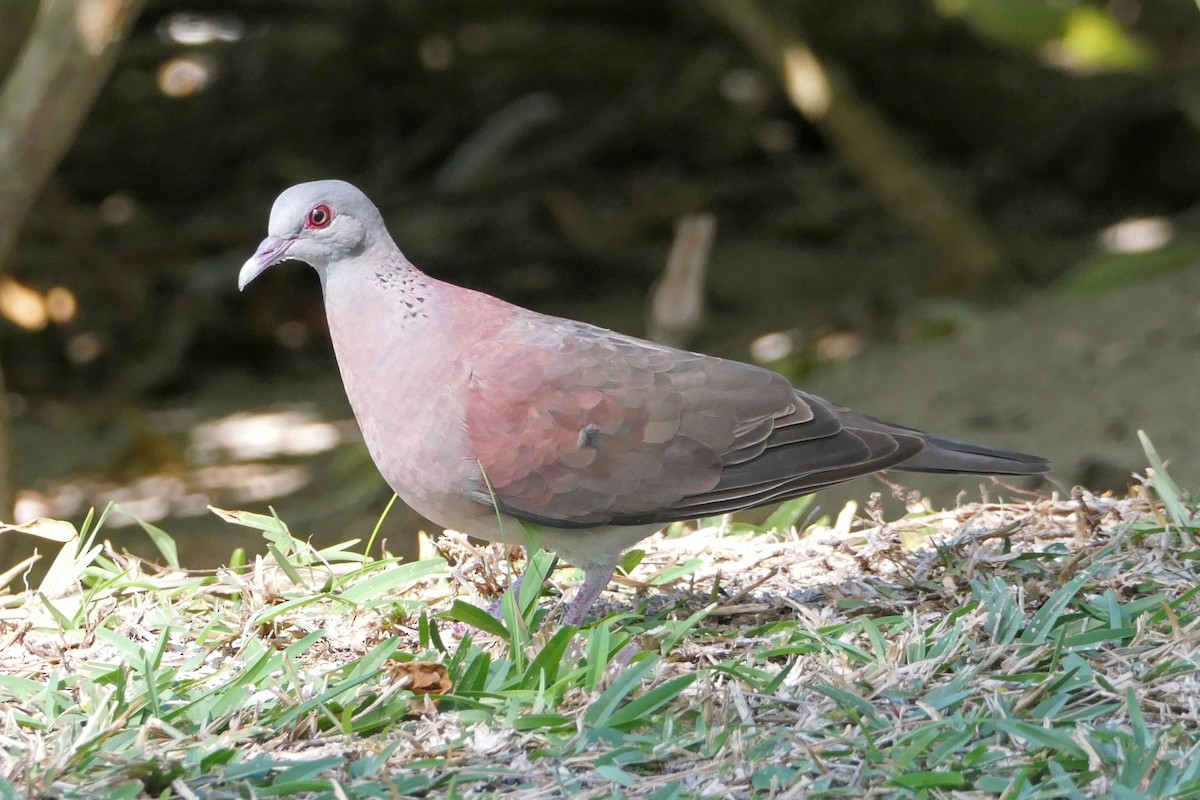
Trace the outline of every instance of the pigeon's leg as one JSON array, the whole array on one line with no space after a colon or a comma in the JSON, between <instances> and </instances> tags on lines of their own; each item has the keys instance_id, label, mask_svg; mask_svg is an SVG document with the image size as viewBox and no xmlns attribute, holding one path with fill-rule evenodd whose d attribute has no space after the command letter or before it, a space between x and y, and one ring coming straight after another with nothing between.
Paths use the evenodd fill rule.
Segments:
<instances>
[{"instance_id":1,"label":"pigeon's leg","mask_svg":"<svg viewBox=\"0 0 1200 800\"><path fill-rule=\"evenodd\" d=\"M510 586L489 606L489 614L498 619L502 619L504 596L511 592L515 598L519 598L527 573L523 573L515 578L512 577L512 565L509 561ZM524 546L526 570L538 548L535 544L528 544ZM549 568L547 575L553 573L558 563L558 559L556 555Z\"/></svg>"},{"instance_id":2,"label":"pigeon's leg","mask_svg":"<svg viewBox=\"0 0 1200 800\"><path fill-rule=\"evenodd\" d=\"M510 579L509 585L489 607L489 614L498 619L503 619L503 603L505 595L511 592L515 600L520 597L520 593L525 579L525 572L513 578L513 565L511 559L507 559L508 574ZM524 548L526 568L531 561L532 556L536 549L526 544Z\"/></svg>"},{"instance_id":3,"label":"pigeon's leg","mask_svg":"<svg viewBox=\"0 0 1200 800\"><path fill-rule=\"evenodd\" d=\"M584 570L584 581L568 605L563 617L563 624L580 625L585 621L592 606L609 583L616 569L615 560L611 565L607 564L590 566Z\"/></svg>"},{"instance_id":4,"label":"pigeon's leg","mask_svg":"<svg viewBox=\"0 0 1200 800\"><path fill-rule=\"evenodd\" d=\"M524 574L511 580L510 585L490 605L488 609L489 614L497 619L503 619L503 601L505 596L508 592L512 592L514 596L519 597L521 587L524 580Z\"/></svg>"}]
</instances>

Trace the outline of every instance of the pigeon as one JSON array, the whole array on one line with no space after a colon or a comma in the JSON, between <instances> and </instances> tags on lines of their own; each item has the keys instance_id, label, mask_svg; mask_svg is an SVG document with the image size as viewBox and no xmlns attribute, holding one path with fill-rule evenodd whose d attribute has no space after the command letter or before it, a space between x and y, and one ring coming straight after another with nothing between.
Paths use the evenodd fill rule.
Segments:
<instances>
[{"instance_id":1,"label":"pigeon","mask_svg":"<svg viewBox=\"0 0 1200 800\"><path fill-rule=\"evenodd\" d=\"M562 616L563 624L583 624L627 548L668 524L773 504L882 470L940 473L1034 475L1050 471L1044 458L977 445L877 419L804 392L780 375L758 366L669 347L573 320L545 315L427 276L406 259L389 234L381 214L365 193L343 180L325 180L294 185L280 194L271 209L267 236L238 273L239 290L279 261L300 261L316 269L322 285L328 325L344 387L371 456L387 483L415 511L439 526L486 539L543 548L584 570L584 580Z\"/></svg>"}]
</instances>

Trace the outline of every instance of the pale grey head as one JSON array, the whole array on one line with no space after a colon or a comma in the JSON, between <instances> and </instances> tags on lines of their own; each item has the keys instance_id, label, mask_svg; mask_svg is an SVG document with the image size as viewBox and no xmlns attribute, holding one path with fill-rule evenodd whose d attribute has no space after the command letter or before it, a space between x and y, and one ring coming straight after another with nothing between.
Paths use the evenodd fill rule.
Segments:
<instances>
[{"instance_id":1,"label":"pale grey head","mask_svg":"<svg viewBox=\"0 0 1200 800\"><path fill-rule=\"evenodd\" d=\"M323 275L330 266L382 248L394 248L379 211L366 195L350 183L338 179L296 184L280 194L273 205L268 224L268 235L240 270L238 284L240 290L269 267L282 261L293 260L307 263Z\"/></svg>"}]
</instances>

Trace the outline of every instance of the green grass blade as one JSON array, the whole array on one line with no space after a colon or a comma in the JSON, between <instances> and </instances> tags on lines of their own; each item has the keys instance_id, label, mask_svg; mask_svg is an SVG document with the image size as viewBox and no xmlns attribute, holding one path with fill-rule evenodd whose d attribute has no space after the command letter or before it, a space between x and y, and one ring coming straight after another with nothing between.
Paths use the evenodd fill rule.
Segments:
<instances>
[{"instance_id":1,"label":"green grass blade","mask_svg":"<svg viewBox=\"0 0 1200 800\"><path fill-rule=\"evenodd\" d=\"M1100 564L1091 564L1053 594L1043 605L1033 617L1019 638L1023 644L1042 644L1047 640L1063 613L1079 591L1096 573L1100 568Z\"/></svg>"},{"instance_id":2,"label":"green grass blade","mask_svg":"<svg viewBox=\"0 0 1200 800\"><path fill-rule=\"evenodd\" d=\"M440 556L418 561L399 564L355 583L342 591L340 595L342 599L359 607L368 600L385 599L390 595L423 579L445 572L448 564Z\"/></svg>"},{"instance_id":3,"label":"green grass blade","mask_svg":"<svg viewBox=\"0 0 1200 800\"><path fill-rule=\"evenodd\" d=\"M620 704L627 699L640 683L654 668L660 659L656 653L645 653L643 657L633 663L594 701L590 704L584 714L584 720L587 724L598 727L608 725L609 718Z\"/></svg>"},{"instance_id":4,"label":"green grass blade","mask_svg":"<svg viewBox=\"0 0 1200 800\"><path fill-rule=\"evenodd\" d=\"M1184 494L1168 473L1164 464L1151 441L1144 431L1138 430L1138 437L1152 469L1151 484L1165 507L1172 522L1176 527L1185 530L1190 529L1193 523L1192 516L1184 506Z\"/></svg>"},{"instance_id":5,"label":"green grass blade","mask_svg":"<svg viewBox=\"0 0 1200 800\"><path fill-rule=\"evenodd\" d=\"M498 620L486 611L456 598L450 609L437 615L440 618L458 621L507 641L511 638L509 632L502 621Z\"/></svg>"},{"instance_id":6,"label":"green grass blade","mask_svg":"<svg viewBox=\"0 0 1200 800\"><path fill-rule=\"evenodd\" d=\"M786 501L770 514L761 527L766 531L786 531L797 525L808 513L813 504L815 495L806 495L801 497Z\"/></svg>"},{"instance_id":7,"label":"green grass blade","mask_svg":"<svg viewBox=\"0 0 1200 800\"><path fill-rule=\"evenodd\" d=\"M652 720L652 716L657 710L676 699L682 692L693 684L698 676L695 672L669 680L633 699L610 714L604 724L609 727L622 728Z\"/></svg>"},{"instance_id":8,"label":"green grass blade","mask_svg":"<svg viewBox=\"0 0 1200 800\"><path fill-rule=\"evenodd\" d=\"M134 515L122 507L116 506L120 511L130 518L134 520L153 543L168 565L177 569L181 567L178 556L178 547L173 537L163 529Z\"/></svg>"}]
</instances>

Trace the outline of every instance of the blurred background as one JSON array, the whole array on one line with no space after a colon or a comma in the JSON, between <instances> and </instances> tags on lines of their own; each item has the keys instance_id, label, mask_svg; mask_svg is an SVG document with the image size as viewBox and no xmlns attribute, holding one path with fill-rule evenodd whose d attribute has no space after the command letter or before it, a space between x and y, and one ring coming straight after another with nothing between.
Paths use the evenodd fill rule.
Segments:
<instances>
[{"instance_id":1,"label":"blurred background","mask_svg":"<svg viewBox=\"0 0 1200 800\"><path fill-rule=\"evenodd\" d=\"M205 511L208 504L264 512L271 505L299 533L330 541L368 535L390 495L361 446L335 371L315 275L299 265L273 269L239 296L235 273L263 236L272 199L293 182L338 176L356 183L377 202L406 256L431 274L537 309L776 368L817 394L918 427L1051 457L1059 485L1123 491L1146 462L1135 432L1145 428L1185 488L1200 485L1200 14L1193 0L663 0L270 1L6 0L0 13L0 352L11 439L5 519L80 518L109 502L178 536L185 565L225 562L238 534ZM979 497L979 481L948 478L918 485L939 503ZM818 501L828 508L888 487L868 478ZM383 528L393 547L423 524L397 510ZM115 513L106 530L149 552L131 517Z\"/></svg>"}]
</instances>

